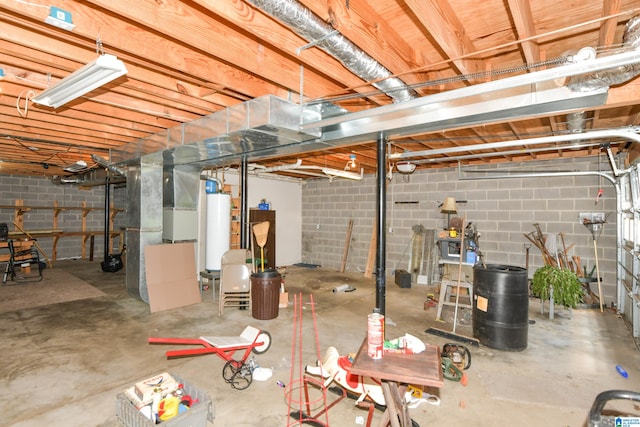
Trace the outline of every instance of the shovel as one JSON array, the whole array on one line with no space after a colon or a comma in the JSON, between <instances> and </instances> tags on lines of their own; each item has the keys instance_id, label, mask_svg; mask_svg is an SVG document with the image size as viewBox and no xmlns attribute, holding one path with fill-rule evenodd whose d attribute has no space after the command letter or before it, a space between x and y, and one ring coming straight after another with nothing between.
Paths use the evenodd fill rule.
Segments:
<instances>
[{"instance_id":1,"label":"shovel","mask_svg":"<svg viewBox=\"0 0 640 427\"><path fill-rule=\"evenodd\" d=\"M261 271L264 272L264 246L266 245L270 223L267 221L253 225L253 232L257 243L261 250Z\"/></svg>"}]
</instances>

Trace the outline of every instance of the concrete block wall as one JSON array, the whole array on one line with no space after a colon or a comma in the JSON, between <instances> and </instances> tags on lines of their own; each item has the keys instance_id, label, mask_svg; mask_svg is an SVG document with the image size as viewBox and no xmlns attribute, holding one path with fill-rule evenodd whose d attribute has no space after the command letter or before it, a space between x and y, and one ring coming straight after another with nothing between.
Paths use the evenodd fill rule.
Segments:
<instances>
[{"instance_id":1,"label":"concrete block wall","mask_svg":"<svg viewBox=\"0 0 640 427\"><path fill-rule=\"evenodd\" d=\"M82 207L82 203L86 201L86 206L98 209L88 214L86 220L86 229L92 231L104 231L104 201L105 191L104 186L100 186L84 189L74 185L61 185L52 183L47 177L31 177L8 175L0 175L0 205L14 205L16 199L22 199L25 206L38 206L53 207L56 200L59 207ZM53 230L54 209L34 209L24 214L24 227L25 231L40 230ZM57 259L80 258L82 253L82 237L78 236L59 238L57 246ZM65 231L82 231L82 211L78 210L60 211L58 218L58 229ZM112 203L119 208L126 208L125 199L126 195L124 189L112 188ZM104 245L103 233L95 236L94 247L94 259L102 259ZM6 222L13 231L14 209L0 209L0 222ZM52 249L53 239L49 237L38 238L38 243L48 257L52 256ZM115 218L114 229L120 229L126 222L126 212L120 212ZM89 255L89 244L87 243L86 254Z\"/></svg>"},{"instance_id":2,"label":"concrete block wall","mask_svg":"<svg viewBox=\"0 0 640 427\"><path fill-rule=\"evenodd\" d=\"M608 181L594 176L539 177L460 180L456 168L441 168L416 172L408 177L395 173L391 181L387 181L387 256L386 265L389 284L395 269L408 269L413 225L421 225L428 229L444 230L446 223L446 214L441 214L439 206L447 196L457 199L458 215L473 223L481 235L479 242L486 263L511 265L524 267L526 263L526 246L530 243L523 235L535 231L533 223L538 223L544 234L563 234L569 255L578 255L589 273L595 264L593 238L589 230L579 222L579 213L603 212L611 213L597 242L598 258L605 302L615 301L616 231L616 196L614 188ZM303 189L303 216L302 259L306 262L338 269L341 264L349 219L353 219L354 225L347 266L348 271L364 271L370 246L376 207L376 178L369 175L360 181L320 179L309 181ZM465 171L493 170L500 174L508 169L526 172L575 171L610 171L604 157L599 167L597 157L585 159L564 159L560 161L542 161L530 163L488 165L475 168L464 167ZM540 251L532 244L529 250L529 277L543 264ZM475 178L486 177L488 173L466 173L465 177ZM596 195L600 187L605 192L596 204Z\"/></svg>"}]
</instances>

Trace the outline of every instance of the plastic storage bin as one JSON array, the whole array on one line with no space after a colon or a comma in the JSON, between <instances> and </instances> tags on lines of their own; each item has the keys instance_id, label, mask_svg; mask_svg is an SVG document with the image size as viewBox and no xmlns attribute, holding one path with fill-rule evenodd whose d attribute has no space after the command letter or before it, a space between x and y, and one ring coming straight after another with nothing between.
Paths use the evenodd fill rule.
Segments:
<instances>
[{"instance_id":1,"label":"plastic storage bin","mask_svg":"<svg viewBox=\"0 0 640 427\"><path fill-rule=\"evenodd\" d=\"M178 382L183 384L185 393L191 396L198 403L193 403L192 407L187 411L159 424L159 425L169 427L207 427L207 421L213 423L214 417L214 408L212 400L208 394L198 389L177 375L171 374ZM156 425L141 413L131 402L124 393L118 393L116 401L116 414L120 425L128 427L153 427Z\"/></svg>"}]
</instances>

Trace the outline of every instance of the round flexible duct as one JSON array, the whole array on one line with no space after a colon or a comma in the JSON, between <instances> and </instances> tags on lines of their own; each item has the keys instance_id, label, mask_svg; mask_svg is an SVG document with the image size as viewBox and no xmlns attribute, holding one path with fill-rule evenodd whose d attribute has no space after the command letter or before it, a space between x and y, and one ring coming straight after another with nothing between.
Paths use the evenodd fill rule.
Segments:
<instances>
[{"instance_id":1,"label":"round flexible duct","mask_svg":"<svg viewBox=\"0 0 640 427\"><path fill-rule=\"evenodd\" d=\"M631 64L594 73L582 75L571 78L568 85L569 89L575 91L586 92L609 87L613 85L620 84L628 81L640 74L640 64ZM635 16L626 23L623 39L623 50L636 50L640 48L640 16Z\"/></svg>"},{"instance_id":2,"label":"round flexible duct","mask_svg":"<svg viewBox=\"0 0 640 427\"><path fill-rule=\"evenodd\" d=\"M290 27L296 33L310 42L315 42L318 46L337 59L347 68L367 82L385 79L372 84L373 86L385 93L396 102L406 101L415 98L415 92L408 88L400 79L392 77L392 73L342 35L338 33L333 33L334 29L318 17L311 11L294 0L246 0L251 4Z\"/></svg>"}]
</instances>

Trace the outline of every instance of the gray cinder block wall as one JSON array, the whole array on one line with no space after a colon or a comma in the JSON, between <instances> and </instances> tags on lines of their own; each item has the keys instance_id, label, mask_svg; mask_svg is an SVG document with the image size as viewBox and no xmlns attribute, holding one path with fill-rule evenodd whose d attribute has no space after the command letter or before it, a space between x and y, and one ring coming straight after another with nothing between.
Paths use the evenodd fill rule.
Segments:
<instances>
[{"instance_id":1,"label":"gray cinder block wall","mask_svg":"<svg viewBox=\"0 0 640 427\"><path fill-rule=\"evenodd\" d=\"M94 247L94 259L101 260L104 252L103 236L104 224L104 200L105 190L104 186L100 186L84 189L74 185L66 185L54 184L46 177L31 177L8 175L0 175L0 205L15 205L15 200L22 199L25 206L54 207L54 201L58 202L58 207L82 207L82 202L86 202L86 207L97 208L87 215L86 222L86 229L92 231L102 231L95 236ZM24 228L27 232L32 231L53 230L54 211L50 209L34 209L24 214ZM57 245L57 259L81 258L82 236L77 236L59 238ZM82 231L82 211L78 210L60 211L58 218L58 230L69 231ZM126 193L124 188L112 188L111 195L114 206L122 209L126 208L125 201ZM14 230L14 209L2 208L0 212L0 222L6 222L10 230ZM38 243L48 257L52 257L53 238L49 237L36 237ZM114 229L119 229L126 224L126 212L121 212L116 215L114 223ZM115 240L114 252L118 252L119 241ZM87 242L86 255L89 256L89 243Z\"/></svg>"},{"instance_id":2,"label":"gray cinder block wall","mask_svg":"<svg viewBox=\"0 0 640 427\"><path fill-rule=\"evenodd\" d=\"M579 222L579 213L603 212L611 213L597 242L599 267L603 283L604 302L615 301L616 232L616 195L613 186L605 180L594 176L581 176L459 180L457 168L440 168L416 172L406 178L395 172L391 181L387 181L387 283L393 283L392 276L395 269L408 269L409 256L413 225L421 225L428 229L444 230L446 223L446 214L442 214L438 206L447 197L455 197L458 202L458 215L475 224L480 235L479 244L487 263L526 266L525 245L530 243L522 234L534 232L534 223L538 223L543 233L563 233L569 255L578 255L589 273L595 264L593 238L588 229ZM346 270L364 272L366 265L374 224L376 200L376 178L368 175L362 181L317 179L308 182L303 188L303 231L302 254L303 262L334 268L341 266L349 220L353 218L354 224ZM490 169L502 173L508 169L529 172L572 171L609 171L608 163L603 157L599 167L597 157L585 159L568 159L517 164L512 163L477 167L464 167L465 171ZM540 251L531 244L529 263L529 278L543 263ZM487 174L467 173L465 177L476 178ZM605 190L602 196L595 204L598 188Z\"/></svg>"}]
</instances>

